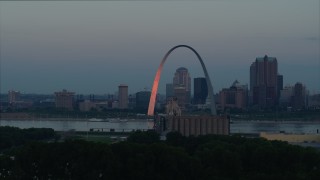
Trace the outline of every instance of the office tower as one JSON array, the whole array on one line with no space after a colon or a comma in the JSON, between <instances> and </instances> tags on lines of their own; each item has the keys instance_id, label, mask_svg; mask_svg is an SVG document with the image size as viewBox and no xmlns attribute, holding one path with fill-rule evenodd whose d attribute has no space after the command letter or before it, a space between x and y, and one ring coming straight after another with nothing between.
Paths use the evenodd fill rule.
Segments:
<instances>
[{"instance_id":1,"label":"office tower","mask_svg":"<svg viewBox=\"0 0 320 180\"><path fill-rule=\"evenodd\" d=\"M20 97L20 92L18 91L11 90L9 91L8 92L8 102L11 104L16 102L19 101Z\"/></svg>"},{"instance_id":2,"label":"office tower","mask_svg":"<svg viewBox=\"0 0 320 180\"><path fill-rule=\"evenodd\" d=\"M136 94L129 94L128 99L128 108L130 109L134 109L136 106Z\"/></svg>"},{"instance_id":3,"label":"office tower","mask_svg":"<svg viewBox=\"0 0 320 180\"><path fill-rule=\"evenodd\" d=\"M73 92L68 92L67 90L63 89L63 91L59 92L55 92L55 100L56 108L63 108L69 110L73 110L73 98L75 93Z\"/></svg>"},{"instance_id":4,"label":"office tower","mask_svg":"<svg viewBox=\"0 0 320 180\"><path fill-rule=\"evenodd\" d=\"M186 105L190 103L191 95L191 79L187 69L183 67L181 67L176 70L173 80L173 84L174 96L178 98L177 99L179 106L183 109Z\"/></svg>"},{"instance_id":5,"label":"office tower","mask_svg":"<svg viewBox=\"0 0 320 180\"><path fill-rule=\"evenodd\" d=\"M248 86L246 85L241 85L237 80L233 82L233 84L229 87L231 88L225 88L221 90L219 95L220 97L220 104L222 109L228 108L233 109L233 108L240 109L245 109L247 106L248 88Z\"/></svg>"},{"instance_id":6,"label":"office tower","mask_svg":"<svg viewBox=\"0 0 320 180\"><path fill-rule=\"evenodd\" d=\"M283 75L279 75L278 73L277 78L277 89L278 101L279 103L280 95L281 90L283 90Z\"/></svg>"},{"instance_id":7,"label":"office tower","mask_svg":"<svg viewBox=\"0 0 320 180\"><path fill-rule=\"evenodd\" d=\"M297 110L299 109L303 109L305 107L306 97L306 93L305 86L301 85L303 84L299 82L295 84L293 91L293 100L292 107Z\"/></svg>"},{"instance_id":8,"label":"office tower","mask_svg":"<svg viewBox=\"0 0 320 180\"><path fill-rule=\"evenodd\" d=\"M118 95L118 99L119 103L118 105L119 109L127 109L128 107L128 86L123 84L121 84L117 87L119 88Z\"/></svg>"},{"instance_id":9,"label":"office tower","mask_svg":"<svg viewBox=\"0 0 320 180\"><path fill-rule=\"evenodd\" d=\"M173 97L174 95L174 91L173 84L171 83L167 83L166 86L166 96L167 100L169 97Z\"/></svg>"},{"instance_id":10,"label":"office tower","mask_svg":"<svg viewBox=\"0 0 320 180\"><path fill-rule=\"evenodd\" d=\"M187 91L191 92L191 79L187 69L183 67L181 67L177 69L174 76L173 81L173 86L175 87L180 86L180 87L182 86L186 88L186 92Z\"/></svg>"},{"instance_id":11,"label":"office tower","mask_svg":"<svg viewBox=\"0 0 320 180\"><path fill-rule=\"evenodd\" d=\"M256 84L256 64L257 63L253 62L250 67L250 83L249 98L249 104L252 105L258 102L254 101L256 102L253 102L253 91L254 87Z\"/></svg>"},{"instance_id":12,"label":"office tower","mask_svg":"<svg viewBox=\"0 0 320 180\"><path fill-rule=\"evenodd\" d=\"M150 98L151 94L151 92L149 91L139 91L141 92L137 92L136 95L136 109L141 110L147 110L148 108Z\"/></svg>"},{"instance_id":13,"label":"office tower","mask_svg":"<svg viewBox=\"0 0 320 180\"><path fill-rule=\"evenodd\" d=\"M193 100L194 104L204 104L206 103L206 99L208 95L208 89L206 81L206 78L202 77L198 77L200 78L194 78L194 96Z\"/></svg>"},{"instance_id":14,"label":"office tower","mask_svg":"<svg viewBox=\"0 0 320 180\"><path fill-rule=\"evenodd\" d=\"M260 57L256 58L255 62L252 63L250 67L250 95L252 99L252 103L253 105L257 105L261 108L263 108L272 107L277 104L278 100L278 72L277 59L273 57L268 57L266 54L264 57Z\"/></svg>"}]
</instances>

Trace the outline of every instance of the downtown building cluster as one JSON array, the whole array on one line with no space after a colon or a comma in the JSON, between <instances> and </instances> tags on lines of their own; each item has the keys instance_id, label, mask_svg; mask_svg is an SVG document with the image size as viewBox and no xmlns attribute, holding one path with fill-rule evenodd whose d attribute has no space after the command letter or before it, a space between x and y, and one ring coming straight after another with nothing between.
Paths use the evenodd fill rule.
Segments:
<instances>
[{"instance_id":1,"label":"downtown building cluster","mask_svg":"<svg viewBox=\"0 0 320 180\"><path fill-rule=\"evenodd\" d=\"M296 110L300 110L308 108L308 93L305 86L300 82L296 82L294 86L288 85L283 89L284 79L283 75L280 75L278 69L278 63L276 57L268 57L266 54L264 57L256 58L255 62L252 63L250 67L250 83L249 102L249 106L257 109L263 109L286 108L289 110L293 109Z\"/></svg>"},{"instance_id":2,"label":"downtown building cluster","mask_svg":"<svg viewBox=\"0 0 320 180\"><path fill-rule=\"evenodd\" d=\"M236 80L228 88L224 88L215 95L215 102L219 111L224 112L232 109L245 110L251 109L258 110L280 108L288 110L298 110L310 108L320 108L320 99L319 95L309 96L307 89L300 81L292 85L288 85L284 86L284 78L279 72L277 58L265 56L263 57L257 57L254 62L250 65L250 85L242 84ZM92 94L87 96L64 90L46 96L44 95L24 95L18 91L10 90L7 95L7 98L1 98L1 111L8 109L21 109L33 107L54 107L69 110L91 111L94 110L101 111L107 109L135 109L142 113L147 111L151 92L147 90L142 91L132 94L127 93L129 88L126 84L119 84L118 90L115 94L97 95ZM156 109L164 109L168 101L173 99L176 100L182 111L186 112L190 112L201 109L207 109L210 100L207 99L208 91L206 80L204 77L197 77L193 79L193 86L190 74L187 68L179 67L173 75L172 82L166 84L166 96L158 94L156 100Z\"/></svg>"},{"instance_id":3,"label":"downtown building cluster","mask_svg":"<svg viewBox=\"0 0 320 180\"><path fill-rule=\"evenodd\" d=\"M319 107L320 103L317 95L309 96L305 86L300 82L295 83L293 86L287 85L283 88L283 75L279 74L278 69L278 63L276 58L265 55L264 57L257 57L250 67L250 89L247 84L242 84L237 80L234 81L229 88L224 88L215 95L215 102L219 111L224 112L231 109L244 110L252 109L257 110L262 110L280 108L288 110L300 110L308 108L314 108ZM181 67L177 69L173 79L173 83L166 84L166 98L176 98L179 106L184 110L204 109L208 108L208 103L207 96L208 94L206 80L204 77L194 78L193 98L191 95L191 77L186 68Z\"/></svg>"}]
</instances>

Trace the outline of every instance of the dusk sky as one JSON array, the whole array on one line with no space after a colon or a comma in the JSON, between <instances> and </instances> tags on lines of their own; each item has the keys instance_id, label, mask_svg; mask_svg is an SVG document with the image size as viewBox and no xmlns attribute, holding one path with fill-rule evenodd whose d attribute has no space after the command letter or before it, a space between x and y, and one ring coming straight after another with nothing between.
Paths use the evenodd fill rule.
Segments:
<instances>
[{"instance_id":1,"label":"dusk sky","mask_svg":"<svg viewBox=\"0 0 320 180\"><path fill-rule=\"evenodd\" d=\"M249 67L256 57L262 57L266 55L277 58L279 74L284 75L284 85L293 85L297 82L302 82L311 93L320 93L320 29L319 0L254 0L186 1L120 1L65 1L25 2L0 2L0 58L1 70L0 93L6 93L11 89L20 91L24 93L44 93L48 94L65 89L81 94L104 94L116 92L119 84L127 84L131 93L151 88L156 71L165 53L175 45L184 44L191 46L201 55L209 73L215 93L230 86L234 80L249 85ZM195 55L188 49L181 48L175 50L169 57L164 67L159 87L159 93L165 93L165 84L171 82L176 69L180 67L187 67L192 78L204 76L199 62Z\"/></svg>"}]
</instances>

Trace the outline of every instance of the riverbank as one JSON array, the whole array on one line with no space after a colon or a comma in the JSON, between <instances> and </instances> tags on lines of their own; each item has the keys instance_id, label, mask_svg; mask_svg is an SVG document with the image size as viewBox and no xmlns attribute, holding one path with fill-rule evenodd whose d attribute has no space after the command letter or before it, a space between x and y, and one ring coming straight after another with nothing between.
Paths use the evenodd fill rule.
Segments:
<instances>
[{"instance_id":1,"label":"riverbank","mask_svg":"<svg viewBox=\"0 0 320 180\"><path fill-rule=\"evenodd\" d=\"M253 120L249 119L251 120L237 119L239 120L233 120L232 119L231 124L233 123L240 122L251 122L268 123L299 123L297 124L301 123L304 124L308 123L313 124L317 124L319 123L320 125L320 119L316 120L306 120L296 119L292 120L288 119L284 120Z\"/></svg>"},{"instance_id":2,"label":"riverbank","mask_svg":"<svg viewBox=\"0 0 320 180\"><path fill-rule=\"evenodd\" d=\"M38 115L22 112L17 113L0 113L0 120L32 120L39 121L43 120L48 121L102 121L100 122L107 121L114 121L114 122L123 120L126 121L149 121L153 119L153 117L144 116L142 117L138 116L122 117L116 117L100 116L98 115L94 117L79 116L73 115L73 116L54 114L36 114ZM305 113L301 114L302 115L297 116L297 114L293 114L290 116L287 114L284 118L284 116L280 117L280 116L276 117L267 113L264 115L251 115L247 114L237 115L231 115L231 122L253 121L254 122L258 121L261 122L304 122L302 123L309 122L316 122L320 123L320 115L314 113L309 115Z\"/></svg>"},{"instance_id":3,"label":"riverbank","mask_svg":"<svg viewBox=\"0 0 320 180\"><path fill-rule=\"evenodd\" d=\"M266 120L271 121L269 120L280 121L319 121L320 119L320 111L290 111L292 112L284 111L270 111L266 112L249 112L234 114L230 114L231 119L234 120Z\"/></svg>"},{"instance_id":4,"label":"riverbank","mask_svg":"<svg viewBox=\"0 0 320 180\"><path fill-rule=\"evenodd\" d=\"M121 121L119 122L134 121L149 121L153 119L142 118L138 117L134 118L130 117L130 118L123 118L101 117L92 118L84 117L67 117L69 116L63 117L53 117L48 115L36 116L26 113L0 113L0 120L5 120L7 121L12 120L16 120L35 121L42 121L40 120L47 121L82 121L101 122L116 122Z\"/></svg>"}]
</instances>

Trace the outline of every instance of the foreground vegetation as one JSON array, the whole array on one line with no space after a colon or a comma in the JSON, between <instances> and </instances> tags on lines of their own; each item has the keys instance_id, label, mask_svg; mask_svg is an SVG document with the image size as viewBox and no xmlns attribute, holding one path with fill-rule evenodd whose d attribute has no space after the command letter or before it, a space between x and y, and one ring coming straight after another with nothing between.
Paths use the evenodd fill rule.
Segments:
<instances>
[{"instance_id":1,"label":"foreground vegetation","mask_svg":"<svg viewBox=\"0 0 320 180\"><path fill-rule=\"evenodd\" d=\"M10 148L23 145L29 142L36 141L47 141L58 140L60 136L56 134L53 129L49 128L37 128L21 129L14 127L4 126L0 126L0 152L4 151L2 150L10 149Z\"/></svg>"},{"instance_id":2,"label":"foreground vegetation","mask_svg":"<svg viewBox=\"0 0 320 180\"><path fill-rule=\"evenodd\" d=\"M250 139L237 136L225 136L211 135L195 137L184 137L177 132L169 133L166 141L160 141L158 134L152 131L144 132L138 131L130 135L127 141L110 144L91 142L79 140L67 140L63 142L32 142L8 151L0 156L0 179L157 179L262 179L318 179L320 175L320 154L318 150L311 148L305 148L278 141L269 141L262 139Z\"/></svg>"}]
</instances>

